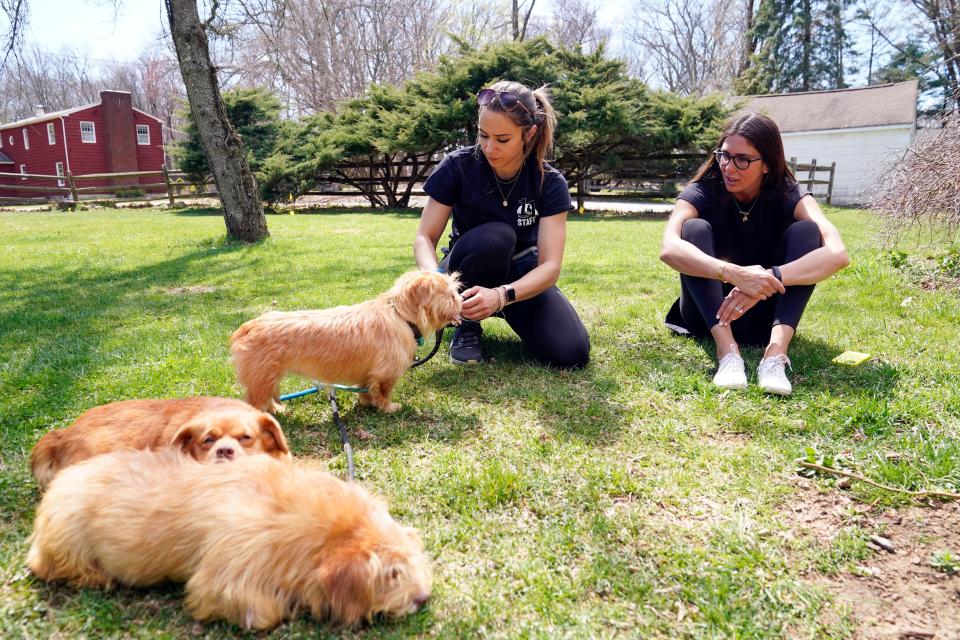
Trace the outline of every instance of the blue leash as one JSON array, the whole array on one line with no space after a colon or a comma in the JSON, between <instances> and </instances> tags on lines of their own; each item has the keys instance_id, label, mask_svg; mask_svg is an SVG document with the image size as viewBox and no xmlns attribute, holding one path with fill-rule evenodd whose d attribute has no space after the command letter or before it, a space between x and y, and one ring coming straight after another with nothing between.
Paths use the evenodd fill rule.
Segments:
<instances>
[{"instance_id":1,"label":"blue leash","mask_svg":"<svg viewBox=\"0 0 960 640\"><path fill-rule=\"evenodd\" d=\"M331 406L333 419L340 433L342 443L347 460L347 476L350 481L355 480L355 471L352 447L349 441L349 436L345 426L340 417L336 395L336 391L344 391L356 393L363 393L368 391L368 387L360 387L337 384L319 384L304 390L279 396L279 400L283 402L319 392L322 387L328 389L328 395ZM434 346L428 355L423 358L415 357L411 368L419 366L431 359L438 351L442 340L444 329L440 328L436 333ZM420 347L423 343L423 338L419 337L417 341Z\"/></svg>"}]
</instances>

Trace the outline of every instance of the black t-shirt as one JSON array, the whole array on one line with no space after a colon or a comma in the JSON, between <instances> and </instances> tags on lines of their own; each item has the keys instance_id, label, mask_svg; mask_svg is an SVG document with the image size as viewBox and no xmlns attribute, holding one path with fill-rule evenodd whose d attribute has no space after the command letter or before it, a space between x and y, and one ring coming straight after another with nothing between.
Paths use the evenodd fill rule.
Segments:
<instances>
[{"instance_id":1,"label":"black t-shirt","mask_svg":"<svg viewBox=\"0 0 960 640\"><path fill-rule=\"evenodd\" d=\"M800 190L799 185L793 184L783 190L763 189L757 202L739 206L745 210L754 205L745 222L733 198L719 181L709 179L689 184L678 197L696 208L700 218L711 224L715 242L716 258L742 266L758 264L766 268L773 266L778 248L787 227L795 221L794 212L797 204L808 192Z\"/></svg>"},{"instance_id":2,"label":"black t-shirt","mask_svg":"<svg viewBox=\"0 0 960 640\"><path fill-rule=\"evenodd\" d=\"M453 227L451 246L460 235L479 225L494 221L506 222L517 232L517 252L536 245L540 218L567 212L574 209L565 177L558 171L544 162L544 178L541 185L540 173L534 154L527 158L516 183L496 183L494 171L477 146L459 149L446 155L424 184L424 191L435 200L452 208ZM505 197L509 205L504 207L502 203Z\"/></svg>"}]
</instances>

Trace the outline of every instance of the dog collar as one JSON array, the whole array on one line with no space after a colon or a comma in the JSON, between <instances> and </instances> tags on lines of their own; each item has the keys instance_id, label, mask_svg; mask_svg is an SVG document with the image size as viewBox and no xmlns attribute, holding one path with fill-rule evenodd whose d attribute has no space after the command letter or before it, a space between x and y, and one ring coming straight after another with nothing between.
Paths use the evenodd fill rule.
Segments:
<instances>
[{"instance_id":1,"label":"dog collar","mask_svg":"<svg viewBox=\"0 0 960 640\"><path fill-rule=\"evenodd\" d=\"M419 346L423 344L423 338L421 333L418 328L415 324L408 321L407 323L412 331L415 338Z\"/></svg>"},{"instance_id":2,"label":"dog collar","mask_svg":"<svg viewBox=\"0 0 960 640\"><path fill-rule=\"evenodd\" d=\"M406 321L407 325L411 330L418 345L418 346L422 346L424 342L423 337L417 325L411 322ZM388 304L396 311L395 299L392 298L388 299Z\"/></svg>"}]
</instances>

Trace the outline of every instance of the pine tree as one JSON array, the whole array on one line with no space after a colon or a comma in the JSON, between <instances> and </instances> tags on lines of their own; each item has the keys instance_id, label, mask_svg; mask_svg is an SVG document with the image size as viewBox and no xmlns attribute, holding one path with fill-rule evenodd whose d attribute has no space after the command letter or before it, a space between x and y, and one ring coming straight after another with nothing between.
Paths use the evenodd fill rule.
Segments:
<instances>
[{"instance_id":1,"label":"pine tree","mask_svg":"<svg viewBox=\"0 0 960 640\"><path fill-rule=\"evenodd\" d=\"M740 94L762 94L842 88L847 86L844 79L844 59L852 50L846 33L844 13L851 0L762 0L749 38L756 44L749 66L736 81L735 88Z\"/></svg>"}]
</instances>

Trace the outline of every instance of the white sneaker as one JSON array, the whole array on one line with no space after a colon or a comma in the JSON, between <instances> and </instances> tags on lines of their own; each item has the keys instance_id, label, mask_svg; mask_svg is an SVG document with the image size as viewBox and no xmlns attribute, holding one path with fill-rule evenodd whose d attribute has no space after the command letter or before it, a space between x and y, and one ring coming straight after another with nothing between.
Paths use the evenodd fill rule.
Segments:
<instances>
[{"instance_id":1,"label":"white sneaker","mask_svg":"<svg viewBox=\"0 0 960 640\"><path fill-rule=\"evenodd\" d=\"M759 385L764 392L782 395L790 395L792 391L792 385L786 375L785 368L791 366L789 358L783 354L771 357L763 358L758 365L758 381Z\"/></svg>"},{"instance_id":2,"label":"white sneaker","mask_svg":"<svg viewBox=\"0 0 960 640\"><path fill-rule=\"evenodd\" d=\"M744 362L741 356L735 352L728 352L719 362L718 369L713 379L713 384L724 389L746 389L748 385L745 370Z\"/></svg>"}]
</instances>

